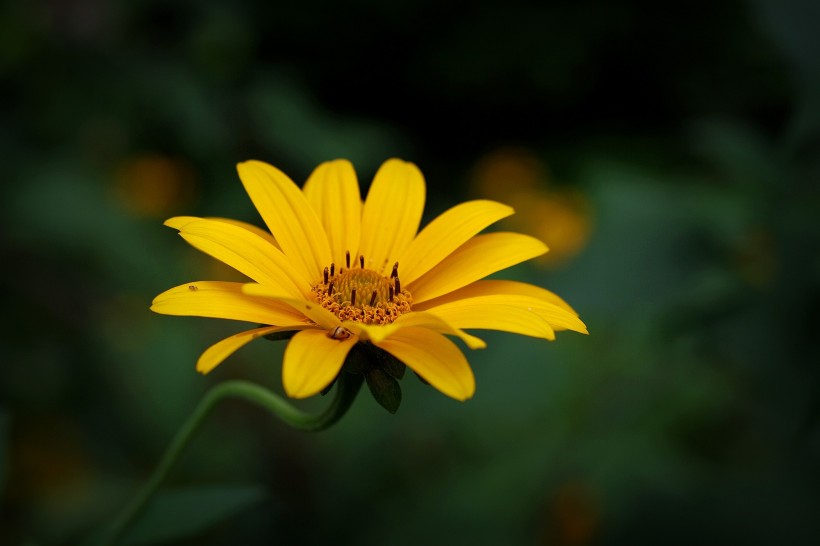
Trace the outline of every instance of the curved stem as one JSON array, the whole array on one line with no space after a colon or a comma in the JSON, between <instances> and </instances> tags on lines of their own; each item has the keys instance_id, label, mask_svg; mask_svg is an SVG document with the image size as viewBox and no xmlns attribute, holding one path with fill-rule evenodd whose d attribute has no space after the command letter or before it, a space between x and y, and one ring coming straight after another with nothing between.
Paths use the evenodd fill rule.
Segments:
<instances>
[{"instance_id":1,"label":"curved stem","mask_svg":"<svg viewBox=\"0 0 820 546\"><path fill-rule=\"evenodd\" d=\"M362 384L363 376L342 372L337 380L336 393L330 405L320 414L309 414L296 408L283 398L263 387L247 381L234 380L220 383L207 392L188 419L178 431L153 473L130 503L126 505L99 539L98 545L114 545L127 529L141 513L168 473L182 451L214 407L221 401L227 398L240 398L259 405L295 428L307 431L318 431L329 427L339 420L349 409Z\"/></svg>"}]
</instances>

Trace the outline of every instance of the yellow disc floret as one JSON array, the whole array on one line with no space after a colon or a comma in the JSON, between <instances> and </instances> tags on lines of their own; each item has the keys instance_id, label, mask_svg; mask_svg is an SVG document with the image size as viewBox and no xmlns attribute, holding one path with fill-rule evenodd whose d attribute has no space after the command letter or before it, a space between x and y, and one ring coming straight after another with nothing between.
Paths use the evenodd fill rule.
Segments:
<instances>
[{"instance_id":1,"label":"yellow disc floret","mask_svg":"<svg viewBox=\"0 0 820 546\"><path fill-rule=\"evenodd\" d=\"M412 298L408 291L402 289L398 274L398 262L394 266L389 278L372 270L363 268L364 261L363 257L358 257L359 267L350 268L350 257L348 252L346 262L347 268L340 268L337 273L334 263L324 269L323 279L312 288L315 300L342 320L349 320L366 324L390 324L402 314L411 310Z\"/></svg>"}]
</instances>

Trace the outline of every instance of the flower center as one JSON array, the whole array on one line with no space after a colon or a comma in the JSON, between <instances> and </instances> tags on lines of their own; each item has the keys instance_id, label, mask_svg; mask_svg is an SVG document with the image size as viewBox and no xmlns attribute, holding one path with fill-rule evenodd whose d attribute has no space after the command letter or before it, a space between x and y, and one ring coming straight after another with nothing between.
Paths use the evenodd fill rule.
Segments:
<instances>
[{"instance_id":1,"label":"flower center","mask_svg":"<svg viewBox=\"0 0 820 546\"><path fill-rule=\"evenodd\" d=\"M386 277L372 270L364 268L364 257L359 255L357 267L350 268L350 256L349 251L346 256L346 267L336 270L335 263L325 268L322 281L313 286L312 290L315 300L342 320L350 320L367 324L390 324L402 314L411 310L412 296L407 290L402 289L398 274L398 262L394 265L390 276Z\"/></svg>"}]
</instances>

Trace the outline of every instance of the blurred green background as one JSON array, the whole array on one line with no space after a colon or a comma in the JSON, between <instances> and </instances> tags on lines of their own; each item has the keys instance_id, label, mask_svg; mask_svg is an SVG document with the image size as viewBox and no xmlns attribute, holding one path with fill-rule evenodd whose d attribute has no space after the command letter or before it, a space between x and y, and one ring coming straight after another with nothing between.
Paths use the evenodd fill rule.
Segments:
<instances>
[{"instance_id":1,"label":"blurred green background","mask_svg":"<svg viewBox=\"0 0 820 546\"><path fill-rule=\"evenodd\" d=\"M252 343L206 378L193 371L201 350L244 326L225 321L159 316L147 311L153 295L186 281L237 277L188 246L161 222L172 214L226 216L261 224L235 173L235 163L254 157L273 163L301 184L317 163L340 156L354 161L364 192L380 162L394 156L417 162L428 180L427 220L463 199L490 197L514 205L519 213L500 227L538 235L552 247L552 254L501 275L551 288L576 306L592 336L563 333L556 343L481 331L490 348L468 354L477 376L477 396L467 403L453 402L408 375L401 409L392 417L363 392L341 424L319 435L294 432L254 407L230 401L216 411L175 468L153 510L129 538L129 544L553 544L816 544L820 537L820 183L820 4L810 1L580 2L347 2L255 3L56 0L4 3L0 9L0 151L4 170L0 194L3 302L0 377L0 544L77 544L123 505L153 468L173 434L209 386L229 378L249 378L279 391L282 343ZM327 402L319 397L298 405L317 410Z\"/></svg>"}]
</instances>

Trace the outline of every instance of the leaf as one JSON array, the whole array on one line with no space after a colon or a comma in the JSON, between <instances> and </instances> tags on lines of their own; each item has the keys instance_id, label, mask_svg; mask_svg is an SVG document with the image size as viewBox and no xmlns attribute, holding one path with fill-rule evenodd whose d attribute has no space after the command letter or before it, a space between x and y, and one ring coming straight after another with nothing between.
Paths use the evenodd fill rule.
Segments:
<instances>
[{"instance_id":1,"label":"leaf","mask_svg":"<svg viewBox=\"0 0 820 546\"><path fill-rule=\"evenodd\" d=\"M369 347L370 343L356 343L348 354L344 364L344 369L346 372L360 374L365 373L368 369L372 367L372 352Z\"/></svg>"},{"instance_id":2,"label":"leaf","mask_svg":"<svg viewBox=\"0 0 820 546\"><path fill-rule=\"evenodd\" d=\"M368 386L375 400L390 413L395 414L401 402L402 396L400 385L395 378L380 368L372 368L367 371L365 375Z\"/></svg>"},{"instance_id":3,"label":"leaf","mask_svg":"<svg viewBox=\"0 0 820 546\"><path fill-rule=\"evenodd\" d=\"M378 363L383 370L391 376L397 379L403 379L406 369L406 365L388 352L378 349L379 353Z\"/></svg>"},{"instance_id":4,"label":"leaf","mask_svg":"<svg viewBox=\"0 0 820 546\"><path fill-rule=\"evenodd\" d=\"M267 496L267 491L261 486L246 485L242 486L195 486L161 491L148 506L145 511L126 534L123 544L133 546L159 543L194 536L260 502Z\"/></svg>"}]
</instances>

